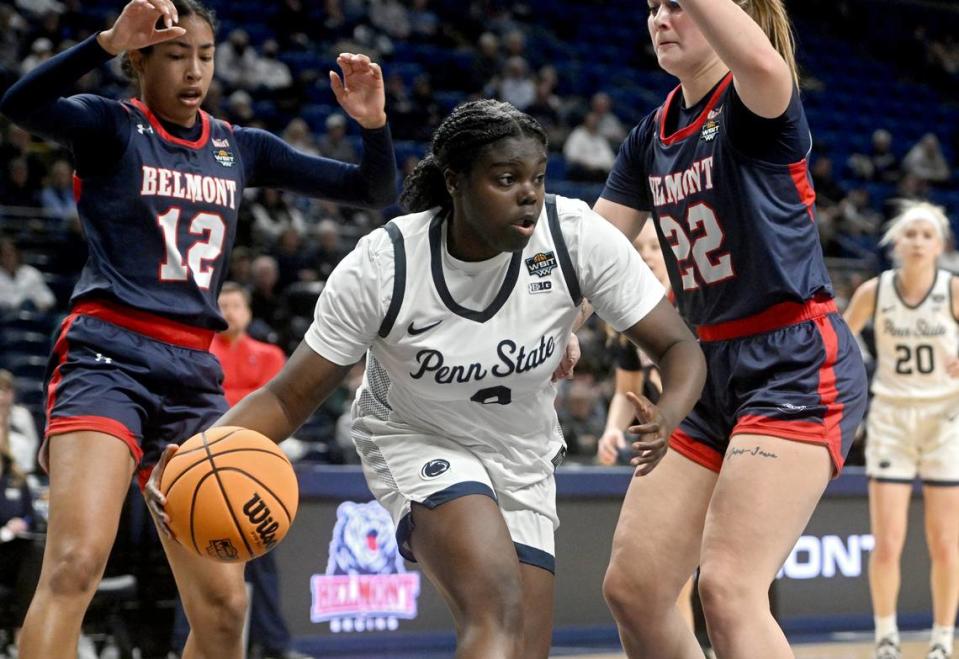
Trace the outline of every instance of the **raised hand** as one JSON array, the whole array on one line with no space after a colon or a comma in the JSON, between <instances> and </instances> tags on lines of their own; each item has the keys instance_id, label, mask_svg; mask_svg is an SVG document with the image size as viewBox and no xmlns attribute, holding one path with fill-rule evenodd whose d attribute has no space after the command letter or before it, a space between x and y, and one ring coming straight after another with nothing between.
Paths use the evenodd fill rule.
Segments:
<instances>
[{"instance_id":1,"label":"raised hand","mask_svg":"<svg viewBox=\"0 0 959 659\"><path fill-rule=\"evenodd\" d=\"M629 462L636 467L635 476L643 476L651 472L665 455L668 448L668 437L671 430L660 410L644 396L628 392L626 395L635 408L636 417L643 423L629 427L629 431L641 437L631 445L637 455Z\"/></svg>"},{"instance_id":2,"label":"raised hand","mask_svg":"<svg viewBox=\"0 0 959 659\"><path fill-rule=\"evenodd\" d=\"M341 53L337 58L337 63L343 73L342 80L336 72L330 71L329 76L332 89L341 107L364 128L371 129L380 128L386 124L385 101L385 91L382 71L379 65L372 62L367 55L348 53Z\"/></svg>"},{"instance_id":3,"label":"raised hand","mask_svg":"<svg viewBox=\"0 0 959 659\"><path fill-rule=\"evenodd\" d=\"M154 45L181 36L186 33L185 29L175 25L178 21L178 13L171 0L132 0L125 7L112 27L97 36L97 40L102 47L113 55ZM161 16L166 27L162 29L157 29L157 23Z\"/></svg>"}]
</instances>

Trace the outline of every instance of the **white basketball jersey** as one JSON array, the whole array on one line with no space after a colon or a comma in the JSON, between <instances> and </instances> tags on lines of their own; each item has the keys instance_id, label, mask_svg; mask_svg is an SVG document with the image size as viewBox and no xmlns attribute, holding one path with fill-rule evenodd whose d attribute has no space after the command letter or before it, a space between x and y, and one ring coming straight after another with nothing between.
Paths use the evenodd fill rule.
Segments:
<instances>
[{"instance_id":1,"label":"white basketball jersey","mask_svg":"<svg viewBox=\"0 0 959 659\"><path fill-rule=\"evenodd\" d=\"M368 417L387 422L388 426L442 436L468 445L491 449L505 465L540 465L544 470L563 443L554 407L556 387L550 380L563 355L583 295L589 297L598 314L620 331L634 325L662 299L664 291L625 237L582 202L549 195L530 242L522 252L504 253L476 264L455 260L446 249L447 218L436 210L400 217L367 238L366 254L353 259L364 263L372 278L379 265L379 287L389 290L356 293L357 298L376 296L383 304L367 357L366 372L352 411L358 429ZM353 302L340 290L353 266L348 263L332 275L318 303L316 319L305 339L312 348L337 363L350 363L355 348L336 349L345 337L329 316L354 317ZM362 278L359 269L349 280ZM342 298L343 310L335 300Z\"/></svg>"},{"instance_id":2,"label":"white basketball jersey","mask_svg":"<svg viewBox=\"0 0 959 659\"><path fill-rule=\"evenodd\" d=\"M889 269L879 276L875 311L874 326L878 365L873 379L872 390L875 395L894 399L935 400L959 396L959 379L950 377L946 371L946 362L959 356L959 325L952 312L951 279L953 275L946 270L939 270L933 285L923 300L915 306L910 306L902 300L895 283L895 271Z\"/></svg>"}]
</instances>

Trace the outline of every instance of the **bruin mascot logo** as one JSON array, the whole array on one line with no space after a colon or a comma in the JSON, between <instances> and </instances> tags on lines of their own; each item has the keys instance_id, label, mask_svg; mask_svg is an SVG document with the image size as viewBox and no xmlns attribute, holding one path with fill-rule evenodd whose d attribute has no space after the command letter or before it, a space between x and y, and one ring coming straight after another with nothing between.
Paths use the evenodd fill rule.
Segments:
<instances>
[{"instance_id":1,"label":"bruin mascot logo","mask_svg":"<svg viewBox=\"0 0 959 659\"><path fill-rule=\"evenodd\" d=\"M329 557L325 574L314 574L311 578L311 621L316 623L329 621L332 632L396 630L400 619L415 619L417 615L417 600L420 590L420 573L407 571L397 545L394 526L388 512L376 501L366 503L344 502L337 507L337 518L329 548Z\"/></svg>"}]
</instances>

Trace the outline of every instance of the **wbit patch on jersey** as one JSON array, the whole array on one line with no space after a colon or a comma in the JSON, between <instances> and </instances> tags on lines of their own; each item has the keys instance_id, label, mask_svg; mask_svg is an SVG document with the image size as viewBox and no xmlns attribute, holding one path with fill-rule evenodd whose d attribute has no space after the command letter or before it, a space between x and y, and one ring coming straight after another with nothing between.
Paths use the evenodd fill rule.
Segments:
<instances>
[{"instance_id":1,"label":"wbit patch on jersey","mask_svg":"<svg viewBox=\"0 0 959 659\"><path fill-rule=\"evenodd\" d=\"M526 259L525 263L528 271L531 276L535 275L542 278L548 276L557 266L557 262L554 254L551 250L550 252L540 252Z\"/></svg>"},{"instance_id":2,"label":"wbit patch on jersey","mask_svg":"<svg viewBox=\"0 0 959 659\"><path fill-rule=\"evenodd\" d=\"M530 294L545 293L549 293L552 289L552 281L537 281L529 283L529 290Z\"/></svg>"},{"instance_id":3,"label":"wbit patch on jersey","mask_svg":"<svg viewBox=\"0 0 959 659\"><path fill-rule=\"evenodd\" d=\"M213 150L214 157L223 167L233 167L235 160L235 158L232 152L226 149L221 148Z\"/></svg>"},{"instance_id":4,"label":"wbit patch on jersey","mask_svg":"<svg viewBox=\"0 0 959 659\"><path fill-rule=\"evenodd\" d=\"M723 107L720 105L708 113L706 121L703 126L701 133L702 139L708 142L713 140L719 132L720 126L718 119Z\"/></svg>"}]
</instances>

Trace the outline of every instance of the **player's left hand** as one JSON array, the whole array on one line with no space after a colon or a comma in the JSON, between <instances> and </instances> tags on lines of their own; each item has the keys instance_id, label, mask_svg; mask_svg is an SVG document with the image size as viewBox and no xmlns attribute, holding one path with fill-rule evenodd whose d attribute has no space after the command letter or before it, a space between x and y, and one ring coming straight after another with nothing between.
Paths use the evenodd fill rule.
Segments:
<instances>
[{"instance_id":1,"label":"player's left hand","mask_svg":"<svg viewBox=\"0 0 959 659\"><path fill-rule=\"evenodd\" d=\"M581 356L581 351L578 338L574 332L570 337L565 350L563 358L552 375L551 381L555 382L562 379L573 379L574 369Z\"/></svg>"},{"instance_id":2,"label":"player's left hand","mask_svg":"<svg viewBox=\"0 0 959 659\"><path fill-rule=\"evenodd\" d=\"M153 517L158 528L169 538L176 538L169 526L170 519L165 510L166 499L159 488L163 472L168 461L175 454L179 447L172 443L165 448L153 470L143 492L148 508Z\"/></svg>"},{"instance_id":3,"label":"player's left hand","mask_svg":"<svg viewBox=\"0 0 959 659\"><path fill-rule=\"evenodd\" d=\"M953 357L946 361L946 371L949 376L953 378L959 378L959 358Z\"/></svg>"},{"instance_id":4,"label":"player's left hand","mask_svg":"<svg viewBox=\"0 0 959 659\"><path fill-rule=\"evenodd\" d=\"M668 436L671 431L661 411L650 401L645 397L628 391L626 395L634 407L637 418L643 423L629 427L630 432L640 436L638 440L631 444L637 455L629 462L636 467L635 476L643 476L651 472L665 455L668 448Z\"/></svg>"},{"instance_id":5,"label":"player's left hand","mask_svg":"<svg viewBox=\"0 0 959 659\"><path fill-rule=\"evenodd\" d=\"M367 129L381 128L386 124L384 79L381 68L366 55L349 53L341 53L337 58L337 63L343 74L342 78L334 71L329 72L331 87L341 107L362 126Z\"/></svg>"}]
</instances>

